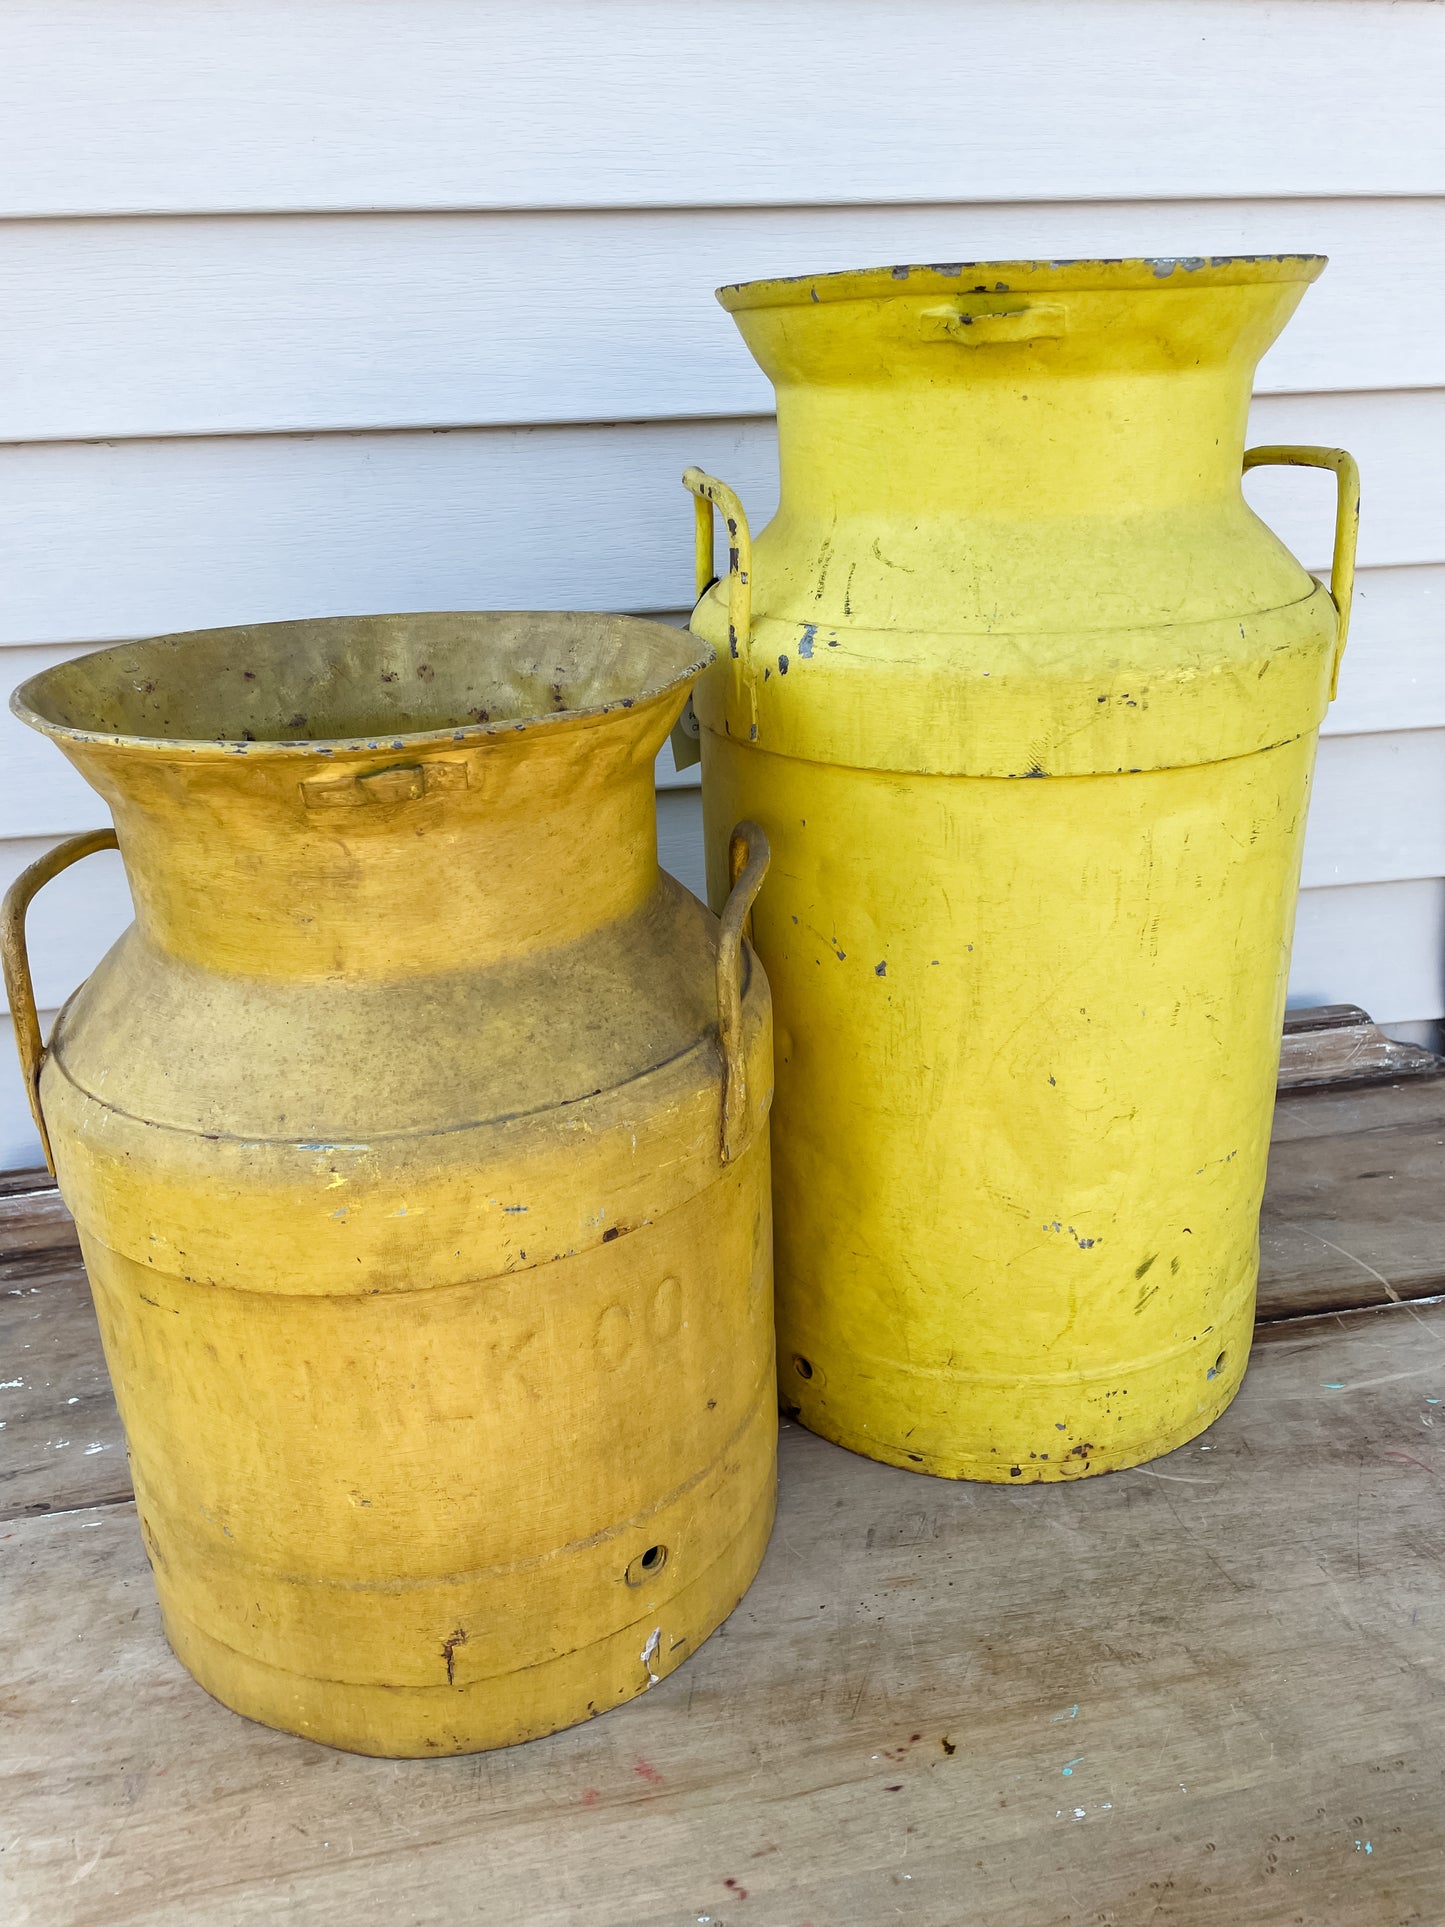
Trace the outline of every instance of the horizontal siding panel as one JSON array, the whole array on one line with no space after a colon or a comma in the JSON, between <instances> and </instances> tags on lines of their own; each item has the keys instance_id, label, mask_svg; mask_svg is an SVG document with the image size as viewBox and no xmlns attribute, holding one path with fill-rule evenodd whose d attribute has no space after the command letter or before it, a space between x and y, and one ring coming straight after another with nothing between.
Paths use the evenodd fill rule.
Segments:
<instances>
[{"instance_id":1,"label":"horizontal siding panel","mask_svg":"<svg viewBox=\"0 0 1445 1927\"><path fill-rule=\"evenodd\" d=\"M1354 609L1338 695L1326 718L1322 733L1329 735L1445 726L1445 565L1423 567L1363 570L1356 576Z\"/></svg>"},{"instance_id":2,"label":"horizontal siding panel","mask_svg":"<svg viewBox=\"0 0 1445 1927\"><path fill-rule=\"evenodd\" d=\"M493 430L358 436L32 445L0 450L0 643L64 641L303 615L432 608L674 608L689 603L693 587L693 517L680 475L695 460L733 479L761 522L776 502L775 440L770 420L592 428Z\"/></svg>"},{"instance_id":3,"label":"horizontal siding panel","mask_svg":"<svg viewBox=\"0 0 1445 1927\"><path fill-rule=\"evenodd\" d=\"M13 446L0 454L0 645L105 638L195 625L363 610L496 607L675 609L691 596L691 521L678 478L685 464L698 461L735 484L759 527L776 505L775 438L768 420L599 427ZM1404 395L1276 397L1258 403L1250 427L1255 440L1342 442L1355 450L1368 481L1360 561L1382 567L1445 559L1445 390ZM1329 555L1334 508L1326 477L1294 470L1250 475L1249 496L1308 565L1321 567Z\"/></svg>"},{"instance_id":4,"label":"horizontal siding panel","mask_svg":"<svg viewBox=\"0 0 1445 1927\"><path fill-rule=\"evenodd\" d=\"M1413 1023L1445 1016L1445 879L1437 878L1308 890L1302 894L1297 917L1289 997L1296 1007L1347 1001L1361 1005L1381 1024Z\"/></svg>"},{"instance_id":5,"label":"horizontal siding panel","mask_svg":"<svg viewBox=\"0 0 1445 1927\"><path fill-rule=\"evenodd\" d=\"M658 853L661 866L705 902L707 898L700 792L678 789L658 794Z\"/></svg>"},{"instance_id":6,"label":"horizontal siding panel","mask_svg":"<svg viewBox=\"0 0 1445 1927\"><path fill-rule=\"evenodd\" d=\"M1167 0L789 0L734 0L723 13L678 0L542 0L471 7L444 0L258 0L226 9L205 0L11 0L0 15L0 211L24 215L271 209L793 204L888 201L1425 193L1445 192L1445 41L1431 0Z\"/></svg>"},{"instance_id":7,"label":"horizontal siding panel","mask_svg":"<svg viewBox=\"0 0 1445 1927\"><path fill-rule=\"evenodd\" d=\"M59 837L109 822L108 808L49 740L20 723L8 706L8 694L26 679L89 648L85 645L0 650L0 698L7 702L0 714L0 837ZM6 847L0 843L0 861Z\"/></svg>"},{"instance_id":8,"label":"horizontal siding panel","mask_svg":"<svg viewBox=\"0 0 1445 1927\"><path fill-rule=\"evenodd\" d=\"M1420 318L1445 311L1445 200L974 206L561 214L0 223L0 441L710 417L770 413L773 393L711 292L720 282L902 261L1128 254L1325 252L1332 262L1260 369L1261 393L1445 387L1445 336Z\"/></svg>"},{"instance_id":9,"label":"horizontal siding panel","mask_svg":"<svg viewBox=\"0 0 1445 1927\"><path fill-rule=\"evenodd\" d=\"M1321 742L1310 810L1302 880L1307 888L1445 876L1445 729L1422 729L1405 732L1331 737Z\"/></svg>"}]
</instances>

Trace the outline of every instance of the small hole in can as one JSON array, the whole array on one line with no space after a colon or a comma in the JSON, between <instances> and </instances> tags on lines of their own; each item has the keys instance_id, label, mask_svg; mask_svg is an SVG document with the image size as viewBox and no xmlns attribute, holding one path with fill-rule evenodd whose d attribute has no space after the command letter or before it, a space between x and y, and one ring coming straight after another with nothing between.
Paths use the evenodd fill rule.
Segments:
<instances>
[{"instance_id":1,"label":"small hole in can","mask_svg":"<svg viewBox=\"0 0 1445 1927\"><path fill-rule=\"evenodd\" d=\"M1226 1352L1220 1352L1207 1374L1207 1379L1212 1380L1223 1372L1226 1362L1227 1356Z\"/></svg>"},{"instance_id":2,"label":"small hole in can","mask_svg":"<svg viewBox=\"0 0 1445 1927\"><path fill-rule=\"evenodd\" d=\"M811 1362L804 1356L795 1354L793 1358L794 1371L805 1380L810 1380L814 1375L814 1369Z\"/></svg>"},{"instance_id":3,"label":"small hole in can","mask_svg":"<svg viewBox=\"0 0 1445 1927\"><path fill-rule=\"evenodd\" d=\"M641 1586L647 1579L658 1574L667 1562L668 1550L665 1545L656 1544L649 1547L628 1566L625 1576L627 1585L635 1587Z\"/></svg>"}]
</instances>

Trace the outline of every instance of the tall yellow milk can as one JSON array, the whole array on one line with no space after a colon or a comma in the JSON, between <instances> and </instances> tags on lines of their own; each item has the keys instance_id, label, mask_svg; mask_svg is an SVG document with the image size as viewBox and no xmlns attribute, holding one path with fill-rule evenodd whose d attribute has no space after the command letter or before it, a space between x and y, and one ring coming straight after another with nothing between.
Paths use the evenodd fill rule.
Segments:
<instances>
[{"instance_id":1,"label":"tall yellow milk can","mask_svg":"<svg viewBox=\"0 0 1445 1927\"><path fill-rule=\"evenodd\" d=\"M19 881L5 909L7 976L37 1113L83 1244L167 1634L180 1659L218 1699L258 1720L362 1753L427 1756L520 1742L607 1709L675 1669L732 1609L757 1569L773 1517L776 1426L767 1131L771 1086L769 990L740 933L767 859L761 834L744 825L734 847L740 875L720 922L657 866L653 760L707 652L684 631L604 616L436 614L286 623L175 636L106 650L45 672L16 693L17 714L51 738L112 808L137 920L61 1013L42 1056L23 948L24 905L48 876L115 837L105 831L61 845Z\"/></svg>"},{"instance_id":2,"label":"tall yellow milk can","mask_svg":"<svg viewBox=\"0 0 1445 1927\"><path fill-rule=\"evenodd\" d=\"M775 1203L780 1372L784 1401L814 1431L883 1461L951 1477L1041 1482L1131 1465L1173 1448L1205 1428L1235 1393L1247 1362L1256 1282L1258 1222L1312 757L1346 634L1358 494L1354 463L1337 450L1243 447L1252 372L1324 262L1299 256L1209 261L1009 262L875 270L729 286L719 296L777 390L782 506L754 545L733 491L696 471L700 590L710 581L714 504L729 525L729 569L701 598L692 625L720 654L696 688L712 895L727 893L727 829L742 815L764 826L774 853L755 928L777 1010ZM1264 462L1326 466L1339 481L1331 589L1314 581L1243 501L1241 469Z\"/></svg>"}]
</instances>

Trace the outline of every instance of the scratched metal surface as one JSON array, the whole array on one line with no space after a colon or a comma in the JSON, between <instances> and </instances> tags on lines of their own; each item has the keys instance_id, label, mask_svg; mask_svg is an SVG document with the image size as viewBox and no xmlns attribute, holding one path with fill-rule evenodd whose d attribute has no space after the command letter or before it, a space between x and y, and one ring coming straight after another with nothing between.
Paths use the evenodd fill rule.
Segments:
<instances>
[{"instance_id":1,"label":"scratched metal surface","mask_svg":"<svg viewBox=\"0 0 1445 1927\"><path fill-rule=\"evenodd\" d=\"M1261 1231L1260 1317L1266 1321L1445 1293L1445 1079L1280 1096ZM48 1194L39 1200L0 1200L0 1519L59 1511L130 1496L123 1435L106 1377L89 1292L68 1232Z\"/></svg>"},{"instance_id":2,"label":"scratched metal surface","mask_svg":"<svg viewBox=\"0 0 1445 1927\"><path fill-rule=\"evenodd\" d=\"M146 1927L501 1922L538 1927L881 1927L1095 1927L1099 1922L1380 1927L1437 1919L1445 1844L1445 1602L1437 1578L1445 1550L1445 1307L1404 1305L1265 1328L1240 1397L1205 1439L1152 1466L1060 1488L954 1485L857 1459L791 1426L784 1431L780 1522L760 1578L721 1634L661 1687L586 1727L503 1754L420 1764L344 1757L246 1723L209 1700L173 1662L161 1637L131 1506L121 1504L0 1526L6 1716L4 1918L15 1927Z\"/></svg>"}]
</instances>

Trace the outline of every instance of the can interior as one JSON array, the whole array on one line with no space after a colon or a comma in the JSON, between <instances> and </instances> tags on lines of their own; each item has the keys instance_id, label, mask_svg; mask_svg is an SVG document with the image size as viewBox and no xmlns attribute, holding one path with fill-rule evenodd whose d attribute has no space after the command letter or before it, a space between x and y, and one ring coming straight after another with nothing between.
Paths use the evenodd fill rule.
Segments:
<instances>
[{"instance_id":1,"label":"can interior","mask_svg":"<svg viewBox=\"0 0 1445 1927\"><path fill-rule=\"evenodd\" d=\"M562 612L463 612L329 618L203 630L117 645L54 667L22 684L13 703L20 716L43 730L179 742L336 742L487 728L636 704L687 679L711 658L711 651L685 630L625 616Z\"/></svg>"}]
</instances>

